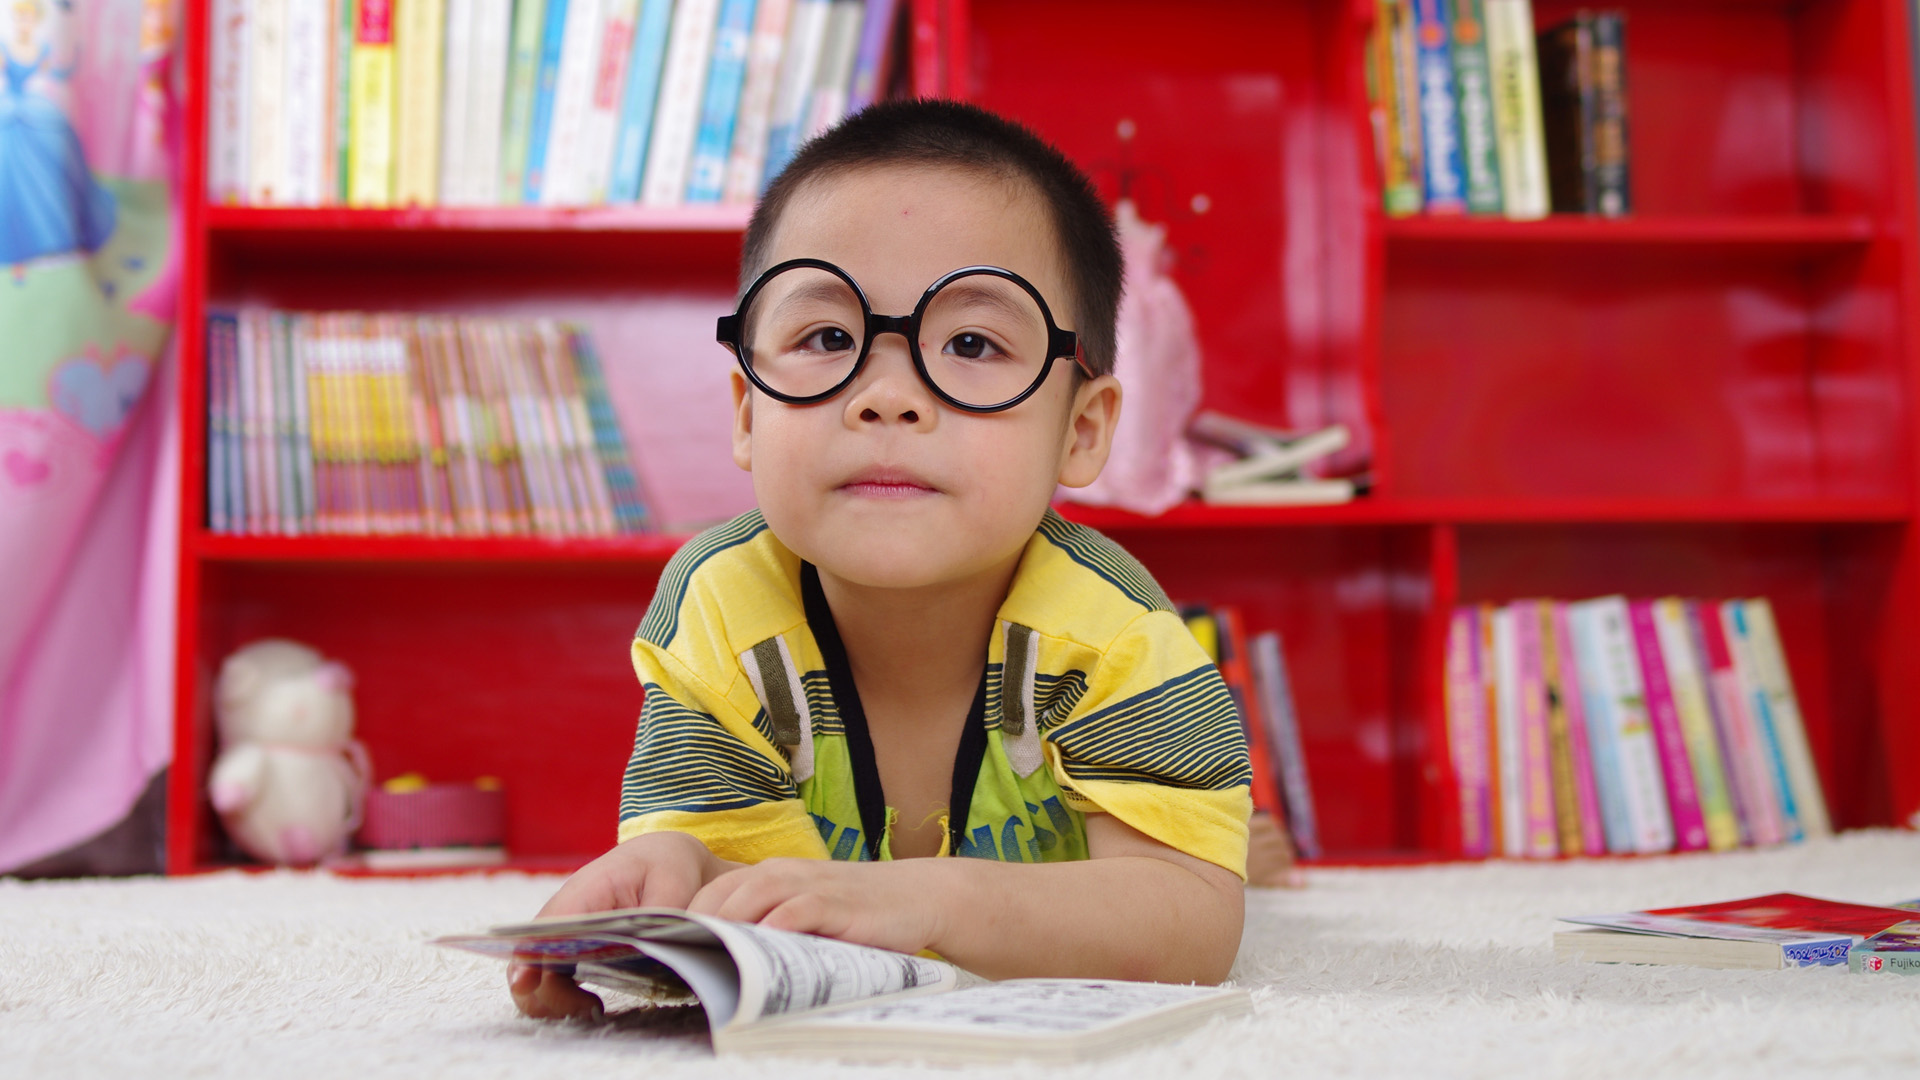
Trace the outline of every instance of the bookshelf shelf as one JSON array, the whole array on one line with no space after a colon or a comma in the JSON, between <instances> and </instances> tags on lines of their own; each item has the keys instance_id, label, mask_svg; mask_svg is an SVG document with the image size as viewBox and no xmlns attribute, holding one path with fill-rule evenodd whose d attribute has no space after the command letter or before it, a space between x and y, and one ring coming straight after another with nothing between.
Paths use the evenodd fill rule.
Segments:
<instances>
[{"instance_id":1,"label":"bookshelf shelf","mask_svg":"<svg viewBox=\"0 0 1920 1080\"><path fill-rule=\"evenodd\" d=\"M1190 530L1358 525L1620 523L1704 523L1759 524L1786 523L1895 524L1910 518L1910 505L1901 499L1725 499L1697 500L1577 498L1481 498L1392 499L1363 497L1347 504L1295 507L1224 507L1195 502L1181 504L1158 516L1145 516L1111 508L1064 504L1060 509L1067 518L1103 530Z\"/></svg>"},{"instance_id":2,"label":"bookshelf shelf","mask_svg":"<svg viewBox=\"0 0 1920 1080\"><path fill-rule=\"evenodd\" d=\"M1383 231L1388 242L1396 247L1453 246L1545 247L1557 251L1585 248L1643 249L1666 256L1687 250L1755 254L1770 252L1786 255L1819 255L1861 249L1877 237L1881 225L1866 215L1779 215L1744 216L1593 218L1566 215L1534 221L1513 221L1459 217L1417 217L1385 220Z\"/></svg>"},{"instance_id":3,"label":"bookshelf shelf","mask_svg":"<svg viewBox=\"0 0 1920 1080\"><path fill-rule=\"evenodd\" d=\"M1363 60L1372 0L1196 0L1171 16L1163 0L910 0L913 88L971 100L1028 123L1166 230L1171 273L1191 304L1203 359L1203 406L1289 430L1347 423L1376 480L1370 495L1335 507L1213 507L1190 501L1154 518L1066 503L1064 515L1114 534L1180 602L1236 605L1250 632L1278 631L1286 647L1328 864L1447 860L1460 851L1441 679L1446 625L1454 604L1610 593L1769 597L1775 609L1837 825L1894 825L1920 809L1920 723L1920 457L1912 432L1920 382L1920 189L1906 0L1616 0L1627 12L1634 216L1619 220L1387 219L1381 212ZM501 776L509 794L511 867L565 866L607 847L640 697L626 648L681 533L597 539L211 536L205 528L203 319L210 304L540 314L588 324L609 370L649 381L712 355L711 319L729 305L747 207L266 209L205 204L207 0L190 0L181 330L183 475L175 767L170 775L169 868L180 873L227 863L202 790L213 747L210 689L221 658L256 636L294 636L349 664L378 779L413 768L437 779ZM1542 27L1577 11L1580 0L1533 0Z\"/></svg>"},{"instance_id":4,"label":"bookshelf shelf","mask_svg":"<svg viewBox=\"0 0 1920 1080\"><path fill-rule=\"evenodd\" d=\"M662 566L688 537L674 534L645 534L604 538L361 536L251 536L199 533L191 539L198 556L210 563L294 564L355 563L425 564L436 563L487 564L534 564L617 563L633 566Z\"/></svg>"}]
</instances>

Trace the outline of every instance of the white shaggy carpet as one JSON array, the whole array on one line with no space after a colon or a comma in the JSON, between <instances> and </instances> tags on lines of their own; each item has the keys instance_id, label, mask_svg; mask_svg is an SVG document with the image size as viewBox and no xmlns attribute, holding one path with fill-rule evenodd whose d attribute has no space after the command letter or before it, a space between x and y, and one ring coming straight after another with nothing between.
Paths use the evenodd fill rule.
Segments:
<instances>
[{"instance_id":1,"label":"white shaggy carpet","mask_svg":"<svg viewBox=\"0 0 1920 1080\"><path fill-rule=\"evenodd\" d=\"M1875 903L1920 897L1920 833L1881 831L1781 851L1631 860L1314 871L1302 892L1255 892L1235 978L1256 990L1256 1015L1086 1068L1046 1071L1086 1076L1385 1077L1920 1077L1920 979L1854 976L1840 970L1757 972L1555 964L1549 947L1555 916L1725 899L1783 890ZM699 1035L652 1030L639 1012L597 1028L517 1018L496 964L420 944L426 937L528 916L557 885L557 878L514 876L355 881L308 873L27 884L0 880L0 1077L137 1077L564 1078L828 1077L914 1073L775 1061L714 1059ZM996 1077L1043 1076L1034 1066L993 1070Z\"/></svg>"}]
</instances>

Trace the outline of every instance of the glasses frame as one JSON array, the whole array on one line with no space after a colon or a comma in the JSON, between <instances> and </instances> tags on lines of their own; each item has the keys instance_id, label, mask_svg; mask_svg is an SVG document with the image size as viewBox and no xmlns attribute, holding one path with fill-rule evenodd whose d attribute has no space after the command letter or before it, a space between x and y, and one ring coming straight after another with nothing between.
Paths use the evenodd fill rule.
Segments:
<instances>
[{"instance_id":1,"label":"glasses frame","mask_svg":"<svg viewBox=\"0 0 1920 1080\"><path fill-rule=\"evenodd\" d=\"M944 274L925 290L910 315L875 315L864 291L847 271L823 259L799 258L781 262L763 272L744 294L735 312L717 319L716 340L730 350L751 384L772 398L791 405L815 404L836 396L861 375L877 337L891 332L906 338L911 359L921 381L944 403L963 412L986 414L1013 408L1034 394L1047 379L1056 358L1069 357L1090 378L1094 376L1075 331L1060 329L1043 297L1031 283L1011 270L989 265L964 266ZM917 338L924 314L937 293L953 281L968 276L993 276L1009 281L1024 290L1038 305L1048 332L1047 354L1035 380L1017 395L996 404L976 406L948 395L931 377ZM865 319L860 353L845 377L830 389L815 394L796 396L776 390L760 378L748 360L743 338L744 316L759 292L778 274L797 267L823 270L841 279L857 296Z\"/></svg>"}]
</instances>

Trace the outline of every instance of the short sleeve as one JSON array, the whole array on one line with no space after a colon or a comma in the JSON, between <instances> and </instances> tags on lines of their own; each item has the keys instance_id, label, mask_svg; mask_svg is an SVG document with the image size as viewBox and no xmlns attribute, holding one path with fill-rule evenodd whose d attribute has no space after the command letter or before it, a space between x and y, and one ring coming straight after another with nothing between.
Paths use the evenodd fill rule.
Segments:
<instances>
[{"instance_id":1,"label":"short sleeve","mask_svg":"<svg viewBox=\"0 0 1920 1080\"><path fill-rule=\"evenodd\" d=\"M1057 781L1080 809L1103 811L1162 843L1245 876L1251 775L1245 738L1234 702L1220 674L1176 614L1155 609L1133 619L1102 653L1072 711L1043 731L1046 751Z\"/></svg>"},{"instance_id":2,"label":"short sleeve","mask_svg":"<svg viewBox=\"0 0 1920 1080\"><path fill-rule=\"evenodd\" d=\"M825 858L828 852L802 802L785 759L726 696L688 670L672 653L641 639L633 644L633 662L645 693L634 749L624 774L619 813L619 840L624 841L649 832L678 831L697 837L721 859L751 863L775 856Z\"/></svg>"}]
</instances>

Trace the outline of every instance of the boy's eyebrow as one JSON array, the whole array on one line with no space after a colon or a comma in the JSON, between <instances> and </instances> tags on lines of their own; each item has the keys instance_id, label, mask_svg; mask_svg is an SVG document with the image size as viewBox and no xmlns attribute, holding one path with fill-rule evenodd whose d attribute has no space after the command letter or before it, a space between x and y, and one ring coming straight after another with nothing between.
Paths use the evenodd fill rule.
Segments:
<instances>
[{"instance_id":1,"label":"boy's eyebrow","mask_svg":"<svg viewBox=\"0 0 1920 1080\"><path fill-rule=\"evenodd\" d=\"M808 280L782 293L774 302L775 309L794 303L816 301L839 301L852 299L852 294L845 284L836 278L825 277Z\"/></svg>"},{"instance_id":2,"label":"boy's eyebrow","mask_svg":"<svg viewBox=\"0 0 1920 1080\"><path fill-rule=\"evenodd\" d=\"M963 278L951 283L941 290L942 299L951 298L960 302L976 302L995 309L1010 318L1018 320L1028 320L1039 314L1038 306L1011 295L1008 290L979 284Z\"/></svg>"}]
</instances>

